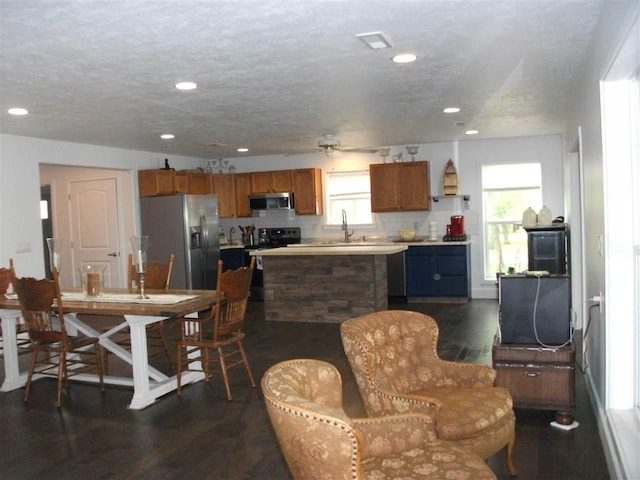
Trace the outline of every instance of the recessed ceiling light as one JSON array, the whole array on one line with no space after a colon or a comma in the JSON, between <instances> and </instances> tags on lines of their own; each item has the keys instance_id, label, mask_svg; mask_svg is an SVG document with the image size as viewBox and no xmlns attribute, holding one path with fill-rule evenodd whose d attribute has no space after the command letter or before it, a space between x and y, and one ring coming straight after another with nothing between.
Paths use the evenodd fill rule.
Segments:
<instances>
[{"instance_id":1,"label":"recessed ceiling light","mask_svg":"<svg viewBox=\"0 0 640 480\"><path fill-rule=\"evenodd\" d=\"M356 34L356 36L372 49L382 49L391 47L390 43L387 39L382 32L371 32L369 33Z\"/></svg>"},{"instance_id":2,"label":"recessed ceiling light","mask_svg":"<svg viewBox=\"0 0 640 480\"><path fill-rule=\"evenodd\" d=\"M12 115L16 115L18 116L23 115L27 115L28 113L27 109L16 107L14 108L12 108L8 109L8 113Z\"/></svg>"},{"instance_id":3,"label":"recessed ceiling light","mask_svg":"<svg viewBox=\"0 0 640 480\"><path fill-rule=\"evenodd\" d=\"M180 82L175 85L176 89L183 90L192 90L197 88L197 87L196 83L192 82Z\"/></svg>"},{"instance_id":4,"label":"recessed ceiling light","mask_svg":"<svg viewBox=\"0 0 640 480\"><path fill-rule=\"evenodd\" d=\"M470 135L475 135L479 133L479 131L474 129L470 130L467 130L465 133L465 134Z\"/></svg>"},{"instance_id":5,"label":"recessed ceiling light","mask_svg":"<svg viewBox=\"0 0 640 480\"><path fill-rule=\"evenodd\" d=\"M401 64L414 62L417 58L418 57L414 54L410 53L402 53L404 54L399 54L393 57L392 60L394 63L398 63Z\"/></svg>"},{"instance_id":6,"label":"recessed ceiling light","mask_svg":"<svg viewBox=\"0 0 640 480\"><path fill-rule=\"evenodd\" d=\"M456 107L446 107L448 108L444 108L443 111L445 113L456 113L460 112L460 108Z\"/></svg>"},{"instance_id":7,"label":"recessed ceiling light","mask_svg":"<svg viewBox=\"0 0 640 480\"><path fill-rule=\"evenodd\" d=\"M245 147L241 147L237 149L237 151L242 153L250 151L249 150L249 149Z\"/></svg>"},{"instance_id":8,"label":"recessed ceiling light","mask_svg":"<svg viewBox=\"0 0 640 480\"><path fill-rule=\"evenodd\" d=\"M163 139L167 140L168 139L173 139L176 137L172 134L162 134L160 137Z\"/></svg>"}]
</instances>

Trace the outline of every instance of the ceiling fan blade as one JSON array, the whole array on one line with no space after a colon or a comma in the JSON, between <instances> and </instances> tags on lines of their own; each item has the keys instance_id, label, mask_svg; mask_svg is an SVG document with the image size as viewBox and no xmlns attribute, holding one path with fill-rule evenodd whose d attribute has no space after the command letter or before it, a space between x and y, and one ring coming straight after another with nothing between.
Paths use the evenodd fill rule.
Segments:
<instances>
[{"instance_id":1,"label":"ceiling fan blade","mask_svg":"<svg viewBox=\"0 0 640 480\"><path fill-rule=\"evenodd\" d=\"M380 148L372 147L343 147L338 149L344 152L349 152L368 153L377 153L379 149Z\"/></svg>"}]
</instances>

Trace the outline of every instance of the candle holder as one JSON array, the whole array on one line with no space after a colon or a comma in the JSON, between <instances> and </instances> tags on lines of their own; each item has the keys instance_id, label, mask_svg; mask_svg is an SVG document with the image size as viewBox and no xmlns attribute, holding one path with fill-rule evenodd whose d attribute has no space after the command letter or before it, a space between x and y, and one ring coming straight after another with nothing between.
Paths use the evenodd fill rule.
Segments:
<instances>
[{"instance_id":1,"label":"candle holder","mask_svg":"<svg viewBox=\"0 0 640 480\"><path fill-rule=\"evenodd\" d=\"M415 156L418 152L419 146L417 145L411 145L413 146L408 146L406 147L407 151L411 156L411 160L412 162L415 161Z\"/></svg>"},{"instance_id":2,"label":"candle holder","mask_svg":"<svg viewBox=\"0 0 640 480\"><path fill-rule=\"evenodd\" d=\"M144 278L147 260L147 256L148 236L133 236L131 240L133 248L133 264L136 270L137 276L138 294L137 299L148 299L149 297L145 294L144 287Z\"/></svg>"},{"instance_id":3,"label":"candle holder","mask_svg":"<svg viewBox=\"0 0 640 480\"><path fill-rule=\"evenodd\" d=\"M49 255L49 264L50 272L53 272L54 266L60 273L60 255L62 247L63 242L61 238L48 238L46 239Z\"/></svg>"},{"instance_id":4,"label":"candle holder","mask_svg":"<svg viewBox=\"0 0 640 480\"><path fill-rule=\"evenodd\" d=\"M387 156L389 155L390 150L391 149L386 147L382 147L378 149L378 153L383 159L383 163L386 163Z\"/></svg>"}]
</instances>

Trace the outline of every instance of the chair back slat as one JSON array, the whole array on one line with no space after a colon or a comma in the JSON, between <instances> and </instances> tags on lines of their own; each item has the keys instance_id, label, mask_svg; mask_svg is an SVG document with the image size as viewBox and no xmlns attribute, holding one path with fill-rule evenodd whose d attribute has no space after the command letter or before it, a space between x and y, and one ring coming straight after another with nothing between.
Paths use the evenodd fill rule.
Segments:
<instances>
[{"instance_id":1,"label":"chair back slat","mask_svg":"<svg viewBox=\"0 0 640 480\"><path fill-rule=\"evenodd\" d=\"M12 271L13 265L13 261L14 260L10 259L10 268L0 267L0 295L6 294L9 290L9 287L12 283L12 279L13 275Z\"/></svg>"},{"instance_id":2,"label":"chair back slat","mask_svg":"<svg viewBox=\"0 0 640 480\"><path fill-rule=\"evenodd\" d=\"M150 261L146 263L146 268L144 278L145 289L160 290L167 290L169 289L174 259L174 255L171 254L167 263L164 263L156 261ZM135 265L133 263L133 258L132 254L129 254L129 266L128 270L129 274L128 279L130 291L137 287L137 273Z\"/></svg>"},{"instance_id":3,"label":"chair back slat","mask_svg":"<svg viewBox=\"0 0 640 480\"><path fill-rule=\"evenodd\" d=\"M214 329L214 342L219 341L219 339L236 334L241 331L245 316L250 289L251 281L255 265L255 258L253 256L249 267L241 267L235 270L228 270L222 273L222 260L218 264L218 280L216 289L218 293L218 301L215 308Z\"/></svg>"},{"instance_id":4,"label":"chair back slat","mask_svg":"<svg viewBox=\"0 0 640 480\"><path fill-rule=\"evenodd\" d=\"M30 277L17 278L13 275L13 284L19 300L22 313L29 336L32 342L67 342L62 303L58 281L58 270L54 268L53 274L54 280L42 279L37 279ZM52 321L55 316L56 322Z\"/></svg>"}]
</instances>

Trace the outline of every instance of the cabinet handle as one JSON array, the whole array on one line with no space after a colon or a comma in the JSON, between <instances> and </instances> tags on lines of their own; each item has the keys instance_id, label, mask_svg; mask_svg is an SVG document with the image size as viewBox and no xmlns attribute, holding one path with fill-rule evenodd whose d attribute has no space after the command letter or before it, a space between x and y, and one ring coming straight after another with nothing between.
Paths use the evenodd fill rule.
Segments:
<instances>
[{"instance_id":1,"label":"cabinet handle","mask_svg":"<svg viewBox=\"0 0 640 480\"><path fill-rule=\"evenodd\" d=\"M107 255L107 256L116 257L118 256L118 253L117 252L113 252L108 254Z\"/></svg>"},{"instance_id":2,"label":"cabinet handle","mask_svg":"<svg viewBox=\"0 0 640 480\"><path fill-rule=\"evenodd\" d=\"M433 275L433 279L437 281L441 279L441 275L439 273L436 273Z\"/></svg>"},{"instance_id":3,"label":"cabinet handle","mask_svg":"<svg viewBox=\"0 0 640 480\"><path fill-rule=\"evenodd\" d=\"M530 377L536 377L540 376L540 373L538 372L530 372L526 371L524 372L525 376Z\"/></svg>"}]
</instances>

